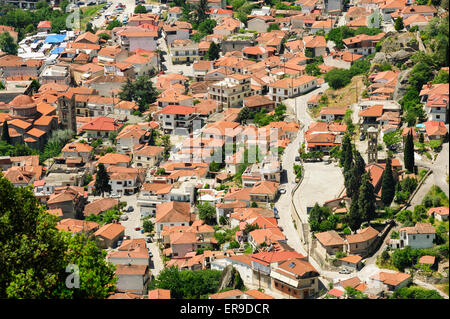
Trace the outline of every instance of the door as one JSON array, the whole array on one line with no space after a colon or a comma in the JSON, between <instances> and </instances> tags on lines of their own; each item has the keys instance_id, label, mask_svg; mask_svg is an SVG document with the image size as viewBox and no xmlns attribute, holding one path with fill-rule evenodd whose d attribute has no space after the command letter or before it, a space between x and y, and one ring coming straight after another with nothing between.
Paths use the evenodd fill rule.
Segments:
<instances>
[{"instance_id":1,"label":"door","mask_svg":"<svg viewBox=\"0 0 450 319\"><path fill-rule=\"evenodd\" d=\"M304 290L303 293L303 299L305 299L309 297L309 290Z\"/></svg>"}]
</instances>

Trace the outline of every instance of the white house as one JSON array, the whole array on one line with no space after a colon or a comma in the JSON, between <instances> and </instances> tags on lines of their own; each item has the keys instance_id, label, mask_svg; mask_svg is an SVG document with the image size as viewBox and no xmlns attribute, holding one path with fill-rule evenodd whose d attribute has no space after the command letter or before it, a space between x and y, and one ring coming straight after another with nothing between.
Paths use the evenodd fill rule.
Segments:
<instances>
[{"instance_id":1,"label":"white house","mask_svg":"<svg viewBox=\"0 0 450 319\"><path fill-rule=\"evenodd\" d=\"M413 227L404 227L399 230L400 239L390 239L389 245L394 249L399 248L403 248L409 246L414 249L419 249L432 248L435 237L436 232L432 224L428 223L418 223Z\"/></svg>"}]
</instances>

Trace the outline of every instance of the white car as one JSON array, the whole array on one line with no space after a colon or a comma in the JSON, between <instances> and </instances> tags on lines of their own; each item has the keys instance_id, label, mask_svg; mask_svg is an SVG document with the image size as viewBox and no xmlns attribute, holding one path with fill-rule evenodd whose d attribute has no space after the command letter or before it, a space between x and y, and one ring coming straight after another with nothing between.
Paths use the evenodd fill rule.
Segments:
<instances>
[{"instance_id":1,"label":"white car","mask_svg":"<svg viewBox=\"0 0 450 319\"><path fill-rule=\"evenodd\" d=\"M349 274L352 272L348 269L343 269L339 271L339 274Z\"/></svg>"},{"instance_id":2,"label":"white car","mask_svg":"<svg viewBox=\"0 0 450 319\"><path fill-rule=\"evenodd\" d=\"M281 188L279 191L280 194L285 194L286 193L286 189L285 188Z\"/></svg>"}]
</instances>

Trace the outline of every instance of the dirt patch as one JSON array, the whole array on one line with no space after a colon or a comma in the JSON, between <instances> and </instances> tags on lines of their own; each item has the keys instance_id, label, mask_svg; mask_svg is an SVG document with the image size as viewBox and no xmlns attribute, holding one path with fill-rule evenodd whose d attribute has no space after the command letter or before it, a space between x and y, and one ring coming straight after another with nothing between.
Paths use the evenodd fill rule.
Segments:
<instances>
[{"instance_id":1,"label":"dirt patch","mask_svg":"<svg viewBox=\"0 0 450 319\"><path fill-rule=\"evenodd\" d=\"M327 107L347 107L357 101L366 87L363 81L364 77L363 75L353 77L351 83L344 87L336 90L330 88L326 90L323 94L327 96L328 100ZM321 104L310 111L310 114L317 117L322 107Z\"/></svg>"}]
</instances>

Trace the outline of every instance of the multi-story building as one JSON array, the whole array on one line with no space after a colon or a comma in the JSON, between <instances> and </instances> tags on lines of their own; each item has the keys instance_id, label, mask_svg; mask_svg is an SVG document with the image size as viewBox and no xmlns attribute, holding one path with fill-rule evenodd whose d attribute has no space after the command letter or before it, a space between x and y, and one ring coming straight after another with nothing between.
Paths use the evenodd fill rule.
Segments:
<instances>
[{"instance_id":1,"label":"multi-story building","mask_svg":"<svg viewBox=\"0 0 450 319\"><path fill-rule=\"evenodd\" d=\"M230 76L225 77L224 80L215 83L209 87L208 92L208 98L214 100L218 101L224 107L230 108L231 107L238 107L242 106L244 98L245 98L251 95L251 77L247 75L235 74Z\"/></svg>"},{"instance_id":2,"label":"multi-story building","mask_svg":"<svg viewBox=\"0 0 450 319\"><path fill-rule=\"evenodd\" d=\"M299 299L306 299L317 294L319 290L319 272L308 262L297 258L293 258L280 263L271 272L272 283L273 282L272 288L280 292L284 295Z\"/></svg>"},{"instance_id":3,"label":"multi-story building","mask_svg":"<svg viewBox=\"0 0 450 319\"><path fill-rule=\"evenodd\" d=\"M317 87L317 78L313 76L304 75L297 78L285 78L269 84L269 95L273 101L274 101L278 104L280 103L285 99L295 97L310 91Z\"/></svg>"},{"instance_id":4,"label":"multi-story building","mask_svg":"<svg viewBox=\"0 0 450 319\"><path fill-rule=\"evenodd\" d=\"M172 63L176 64L179 63L194 62L199 60L199 54L198 43L192 41L188 39L184 39L182 40L174 40L170 47L170 51Z\"/></svg>"},{"instance_id":5,"label":"multi-story building","mask_svg":"<svg viewBox=\"0 0 450 319\"><path fill-rule=\"evenodd\" d=\"M184 106L180 105L168 105L158 112L161 128L165 133L170 134L178 134L180 135L185 134L188 132L192 132L193 124L194 120L197 119L197 116L195 107Z\"/></svg>"}]
</instances>

